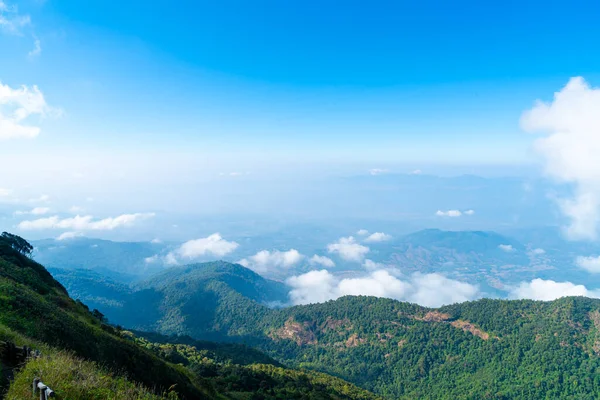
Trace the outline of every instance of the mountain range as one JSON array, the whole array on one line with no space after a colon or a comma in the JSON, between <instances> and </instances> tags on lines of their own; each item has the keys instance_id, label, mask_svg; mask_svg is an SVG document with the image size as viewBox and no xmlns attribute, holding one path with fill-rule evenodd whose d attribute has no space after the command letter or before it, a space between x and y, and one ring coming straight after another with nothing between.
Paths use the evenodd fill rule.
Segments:
<instances>
[{"instance_id":1,"label":"mountain range","mask_svg":"<svg viewBox=\"0 0 600 400\"><path fill-rule=\"evenodd\" d=\"M243 344L260 350L284 365L326 373L346 380L386 398L479 399L588 398L600 388L600 381L594 377L600 365L600 300L584 298L564 298L551 302L493 300L487 299L435 308L429 308L382 298L359 296L348 296L324 303L282 308L267 307L267 303L282 296L280 283L267 280L239 265L222 262L215 262L175 268L137 286L122 307L106 308L106 314L111 321L133 329L205 340Z\"/></svg>"}]
</instances>

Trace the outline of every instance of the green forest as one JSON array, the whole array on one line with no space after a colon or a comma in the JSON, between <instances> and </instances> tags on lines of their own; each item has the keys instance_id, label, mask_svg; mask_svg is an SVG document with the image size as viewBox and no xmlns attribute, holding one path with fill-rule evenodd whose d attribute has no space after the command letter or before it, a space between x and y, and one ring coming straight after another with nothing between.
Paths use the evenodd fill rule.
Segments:
<instances>
[{"instance_id":1,"label":"green forest","mask_svg":"<svg viewBox=\"0 0 600 400\"><path fill-rule=\"evenodd\" d=\"M198 339L242 343L260 350L286 366L323 372L346 380L386 398L479 399L485 398L502 399L558 398L591 399L600 391L599 367L600 337L600 300L579 297L564 298L551 302L494 300L486 299L432 309L388 299L369 297L346 297L320 304L273 309L263 305L267 293L278 293L268 289L271 282L238 265L216 262L183 267L162 273L161 279L144 283L117 309L107 308L110 318L131 328L171 335L185 335ZM261 287L260 296L251 287ZM137 312L149 308L149 313Z\"/></svg>"}]
</instances>

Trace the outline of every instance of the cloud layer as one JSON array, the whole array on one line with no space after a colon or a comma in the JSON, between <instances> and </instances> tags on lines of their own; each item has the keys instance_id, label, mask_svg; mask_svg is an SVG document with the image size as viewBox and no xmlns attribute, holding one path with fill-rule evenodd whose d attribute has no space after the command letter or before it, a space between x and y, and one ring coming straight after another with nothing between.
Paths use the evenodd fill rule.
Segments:
<instances>
[{"instance_id":1,"label":"cloud layer","mask_svg":"<svg viewBox=\"0 0 600 400\"><path fill-rule=\"evenodd\" d=\"M426 306L433 307L475 299L479 294L479 289L475 286L449 279L439 274L415 274L404 280L387 270L376 270L363 277L355 278L338 279L327 270L315 270L301 275L292 277L287 280L287 284L292 287L289 296L292 304L306 304L322 302L335 299L347 295L363 295L390 298L403 301L414 302Z\"/></svg>"}]
</instances>

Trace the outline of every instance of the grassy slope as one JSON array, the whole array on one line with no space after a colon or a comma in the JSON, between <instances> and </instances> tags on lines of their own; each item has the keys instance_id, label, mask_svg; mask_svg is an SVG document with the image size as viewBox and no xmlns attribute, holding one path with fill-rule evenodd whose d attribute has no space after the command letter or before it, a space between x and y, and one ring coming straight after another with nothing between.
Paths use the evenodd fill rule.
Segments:
<instances>
[{"instance_id":1,"label":"grassy slope","mask_svg":"<svg viewBox=\"0 0 600 400\"><path fill-rule=\"evenodd\" d=\"M207 395L206 390L195 383L192 374L170 365L149 352L116 335L113 328L102 323L89 312L85 306L70 299L65 290L42 266L17 253L0 241L0 325L30 340L41 342L53 347L71 351L77 356L97 362L112 370L126 372L132 379L160 390L166 390L175 383L179 392L189 398L196 398Z\"/></svg>"}]
</instances>

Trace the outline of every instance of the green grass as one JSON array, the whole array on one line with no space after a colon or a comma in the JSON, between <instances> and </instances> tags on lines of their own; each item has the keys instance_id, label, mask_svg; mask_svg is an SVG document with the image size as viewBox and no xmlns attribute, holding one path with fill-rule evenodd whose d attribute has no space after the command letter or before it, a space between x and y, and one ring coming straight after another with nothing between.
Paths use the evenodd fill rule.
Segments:
<instances>
[{"instance_id":1,"label":"green grass","mask_svg":"<svg viewBox=\"0 0 600 400\"><path fill-rule=\"evenodd\" d=\"M6 400L20 400L32 398L32 380L37 377L54 390L57 395L56 399L83 400L102 400L109 399L120 400L141 399L146 400L163 399L168 397L158 396L142 386L128 380L121 376L117 376L93 362L85 361L65 351L54 351L39 358L28 362L16 376L6 396Z\"/></svg>"}]
</instances>

